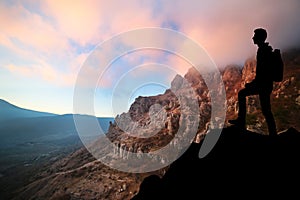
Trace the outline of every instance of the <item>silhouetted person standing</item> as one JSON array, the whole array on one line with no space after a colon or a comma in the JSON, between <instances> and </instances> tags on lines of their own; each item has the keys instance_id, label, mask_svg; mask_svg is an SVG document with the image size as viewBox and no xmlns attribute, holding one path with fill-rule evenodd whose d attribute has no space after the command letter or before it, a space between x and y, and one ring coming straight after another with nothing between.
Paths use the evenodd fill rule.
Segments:
<instances>
[{"instance_id":1,"label":"silhouetted person standing","mask_svg":"<svg viewBox=\"0 0 300 200\"><path fill-rule=\"evenodd\" d=\"M254 30L253 42L258 46L257 54L256 59L257 63L256 68L256 75L254 80L250 83L246 83L245 88L240 90L238 94L239 107L238 118L234 120L229 120L229 123L237 125L245 130L246 106L246 97L252 95L259 95L260 103L262 112L266 120L268 126L269 136L276 136L277 134L275 121L271 109L270 96L273 89L273 80L271 75L272 67L271 61L272 47L267 43L265 41L267 37L267 33L265 29L259 28Z\"/></svg>"}]
</instances>

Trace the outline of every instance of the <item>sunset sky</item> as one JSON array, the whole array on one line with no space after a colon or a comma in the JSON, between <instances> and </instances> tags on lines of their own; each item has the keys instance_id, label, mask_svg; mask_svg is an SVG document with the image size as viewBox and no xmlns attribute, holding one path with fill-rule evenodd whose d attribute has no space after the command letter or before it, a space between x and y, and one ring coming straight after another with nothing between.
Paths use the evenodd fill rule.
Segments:
<instances>
[{"instance_id":1,"label":"sunset sky","mask_svg":"<svg viewBox=\"0 0 300 200\"><path fill-rule=\"evenodd\" d=\"M84 0L80 1L50 0L25 0L21 1L3 0L0 4L0 98L24 108L61 114L73 113L73 96L75 83L79 70L92 51L100 44L116 35L129 30L146 27L160 27L179 31L195 41L204 48L219 68L232 64L242 65L247 58L255 55L256 49L251 40L254 28L261 27L266 28L269 34L268 40L274 48L279 48L283 50L300 46L300 0L254 0L250 1L232 0L185 0L133 0L127 1L105 0ZM126 102L127 108L134 98L140 95L152 95L164 92L166 88L170 86L170 82L177 73L184 75L189 65L181 59L169 53L155 50L141 50L121 57L113 63L95 92L95 111L97 116L113 116L123 110L119 108L112 112L111 99L121 102ZM122 96L121 88L118 94L114 94L114 89L120 87L131 89L131 96ZM139 81L146 77L150 80L145 85ZM122 79L126 74L129 81L124 85ZM168 36L164 38L152 38L156 40L168 40ZM117 49L120 44L116 44L111 50ZM150 63L159 63L154 65Z\"/></svg>"}]
</instances>

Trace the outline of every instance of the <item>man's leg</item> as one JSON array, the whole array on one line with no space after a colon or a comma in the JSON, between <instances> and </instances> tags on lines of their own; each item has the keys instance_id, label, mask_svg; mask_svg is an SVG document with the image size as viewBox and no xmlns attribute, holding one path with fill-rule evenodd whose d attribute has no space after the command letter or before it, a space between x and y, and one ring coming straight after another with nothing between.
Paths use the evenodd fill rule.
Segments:
<instances>
[{"instance_id":1,"label":"man's leg","mask_svg":"<svg viewBox=\"0 0 300 200\"><path fill-rule=\"evenodd\" d=\"M254 87L247 87L239 91L238 96L238 106L239 104L238 118L235 120L229 120L229 123L238 125L244 128L245 128L246 110L246 97L251 95L255 95L258 94L258 90Z\"/></svg>"},{"instance_id":2,"label":"man's leg","mask_svg":"<svg viewBox=\"0 0 300 200\"><path fill-rule=\"evenodd\" d=\"M264 91L266 92L261 92L259 95L262 112L265 117L267 124L270 137L271 136L276 136L277 134L276 125L271 109L270 96L270 92L268 92Z\"/></svg>"}]
</instances>

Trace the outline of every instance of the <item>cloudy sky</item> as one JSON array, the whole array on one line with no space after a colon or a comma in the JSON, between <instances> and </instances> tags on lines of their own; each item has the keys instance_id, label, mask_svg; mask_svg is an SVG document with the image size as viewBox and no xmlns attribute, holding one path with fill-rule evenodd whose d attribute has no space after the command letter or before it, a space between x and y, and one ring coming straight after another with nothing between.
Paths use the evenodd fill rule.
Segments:
<instances>
[{"instance_id":1,"label":"cloudy sky","mask_svg":"<svg viewBox=\"0 0 300 200\"><path fill-rule=\"evenodd\" d=\"M247 58L255 55L256 48L252 43L253 30L258 27L263 27L267 29L269 34L268 40L274 48L286 49L300 46L300 23L299 19L300 1L296 0L254 0L250 1L230 0L188 0L184 1L176 0L133 0L129 1L103 0L84 0L80 1L54 0L25 0L21 1L3 0L0 4L0 98L22 107L61 114L73 112L73 99L74 89L78 73L91 53L102 43L121 33L135 29L146 27L158 27L171 29L182 33L196 42L204 49L219 68L232 64L242 65ZM170 82L176 73L184 74L190 65L174 54L151 49L147 49L128 53L114 61L101 79L99 77L99 83L95 91L95 112L97 116L112 116L127 109L129 104L139 95L151 95L164 92L165 88L169 87ZM126 106L121 108L112 108L112 101L117 105L125 102ZM168 37L153 36L153 40L167 41ZM120 48L120 44L114 44L109 51L116 51ZM121 93L128 89L126 96Z\"/></svg>"}]
</instances>

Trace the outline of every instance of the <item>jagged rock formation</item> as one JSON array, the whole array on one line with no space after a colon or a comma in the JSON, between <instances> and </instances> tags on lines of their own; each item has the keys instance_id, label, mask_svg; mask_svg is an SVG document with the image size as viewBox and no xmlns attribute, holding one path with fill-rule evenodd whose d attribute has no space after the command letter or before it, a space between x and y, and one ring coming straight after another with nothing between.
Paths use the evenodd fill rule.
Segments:
<instances>
[{"instance_id":1,"label":"jagged rock formation","mask_svg":"<svg viewBox=\"0 0 300 200\"><path fill-rule=\"evenodd\" d=\"M195 68L191 68L183 78L177 75L172 82L171 89L166 91L164 94L153 97L139 97L132 105L128 113L117 116L116 121L126 125L131 121L136 121L135 126L126 126L128 129L121 128L122 130L132 132L138 132L147 135L160 131L148 126L151 122L149 109L155 104L161 105L167 112L165 119L161 115L158 122L165 121L165 125L163 133L169 135L174 135L178 129L181 108L179 103L172 91L182 87L184 92L189 85L182 86L182 81L187 79L187 81L194 90L198 100L200 116L199 128L197 134L196 141L199 142L199 138L206 134L210 124L211 111L210 94L204 80ZM281 122L283 109L287 109L292 104L298 104L300 91L299 78L299 70L292 66L299 65L297 58L292 65L289 61L285 60L285 73L284 80L280 83L274 83L274 90L272 94L273 103L273 110L275 117L281 116L277 123L278 130L281 131L292 126L299 129L300 125L294 122L285 124ZM254 58L247 59L243 68L236 66L227 66L221 73L226 93L226 114L225 127L228 119L237 118L238 104L237 95L239 90L247 83L252 81L255 77L256 62ZM248 129L259 133L266 134L267 130L264 117L261 112L258 96L249 96L247 103L247 121ZM299 117L295 111L300 109L296 106L296 110L291 114L291 118ZM155 124L155 127L162 127L162 124ZM143 131L137 131L137 127L143 128ZM295 101L291 104L290 100ZM188 98L191 96L186 94Z\"/></svg>"}]
</instances>

